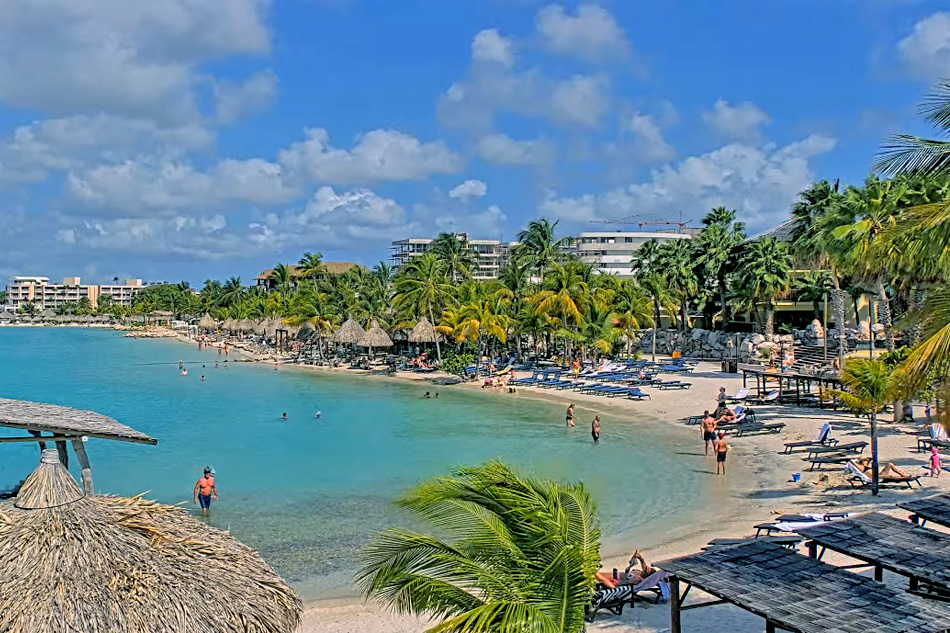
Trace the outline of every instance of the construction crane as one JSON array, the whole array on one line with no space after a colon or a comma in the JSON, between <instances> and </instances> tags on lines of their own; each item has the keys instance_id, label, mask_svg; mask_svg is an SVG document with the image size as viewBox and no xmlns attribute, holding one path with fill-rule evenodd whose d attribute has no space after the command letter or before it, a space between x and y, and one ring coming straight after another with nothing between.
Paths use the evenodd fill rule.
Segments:
<instances>
[{"instance_id":1,"label":"construction crane","mask_svg":"<svg viewBox=\"0 0 950 633\"><path fill-rule=\"evenodd\" d=\"M682 215L680 212L678 221L659 221L639 220L640 216L636 215L614 220L593 220L589 223L624 225L631 225L636 224L639 230L646 226L676 226L680 232L689 225L689 221L682 221Z\"/></svg>"}]
</instances>

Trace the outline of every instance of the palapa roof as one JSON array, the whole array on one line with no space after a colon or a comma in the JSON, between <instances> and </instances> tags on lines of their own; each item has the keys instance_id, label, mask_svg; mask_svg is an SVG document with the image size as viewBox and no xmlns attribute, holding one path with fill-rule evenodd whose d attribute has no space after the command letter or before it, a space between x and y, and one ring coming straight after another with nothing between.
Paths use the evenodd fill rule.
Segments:
<instances>
[{"instance_id":1,"label":"palapa roof","mask_svg":"<svg viewBox=\"0 0 950 633\"><path fill-rule=\"evenodd\" d=\"M253 331L256 325L255 321L248 319L241 319L235 323L236 329L247 332Z\"/></svg>"},{"instance_id":2,"label":"palapa roof","mask_svg":"<svg viewBox=\"0 0 950 633\"><path fill-rule=\"evenodd\" d=\"M412 330L409 336L409 341L419 343L434 342L441 339L441 335L436 331L434 327L426 317L424 315Z\"/></svg>"},{"instance_id":3,"label":"palapa roof","mask_svg":"<svg viewBox=\"0 0 950 633\"><path fill-rule=\"evenodd\" d=\"M324 261L322 265L327 274L336 275L344 274L359 265L353 262L346 262ZM304 277L303 268L297 265L288 265L287 268L291 277ZM256 278L258 280L266 280L271 278L276 270L272 269L266 269L259 274Z\"/></svg>"},{"instance_id":4,"label":"palapa roof","mask_svg":"<svg viewBox=\"0 0 950 633\"><path fill-rule=\"evenodd\" d=\"M354 319L349 318L337 331L334 335L333 340L337 343L358 343L366 333L363 329Z\"/></svg>"},{"instance_id":5,"label":"palapa roof","mask_svg":"<svg viewBox=\"0 0 950 633\"><path fill-rule=\"evenodd\" d=\"M387 333L378 326L375 320L373 320L369 329L357 343L361 347L388 347L394 345Z\"/></svg>"},{"instance_id":6,"label":"palapa roof","mask_svg":"<svg viewBox=\"0 0 950 633\"><path fill-rule=\"evenodd\" d=\"M206 313L198 322L198 326L205 329L212 329L217 326L217 322L210 315Z\"/></svg>"},{"instance_id":7,"label":"palapa roof","mask_svg":"<svg viewBox=\"0 0 950 633\"><path fill-rule=\"evenodd\" d=\"M46 432L61 435L84 436L148 444L157 444L158 440L118 422L114 419L91 411L37 402L0 398L0 426Z\"/></svg>"},{"instance_id":8,"label":"palapa roof","mask_svg":"<svg viewBox=\"0 0 950 633\"><path fill-rule=\"evenodd\" d=\"M112 633L178 633L182 631L233 633L291 633L299 625L302 607L299 597L256 553L225 532L192 518L182 509L142 499L100 495L85 495L58 460L55 448L44 451L41 464L25 482L16 500L0 503L0 631Z\"/></svg>"},{"instance_id":9,"label":"palapa roof","mask_svg":"<svg viewBox=\"0 0 950 633\"><path fill-rule=\"evenodd\" d=\"M6 311L0 311L0 319L5 320L11 320L15 318L16 317L12 314Z\"/></svg>"}]
</instances>

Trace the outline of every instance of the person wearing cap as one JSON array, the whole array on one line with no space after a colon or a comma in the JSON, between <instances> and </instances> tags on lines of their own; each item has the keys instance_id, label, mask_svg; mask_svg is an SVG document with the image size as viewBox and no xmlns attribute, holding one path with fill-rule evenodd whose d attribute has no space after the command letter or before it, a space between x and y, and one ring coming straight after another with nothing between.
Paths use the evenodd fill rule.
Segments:
<instances>
[{"instance_id":1,"label":"person wearing cap","mask_svg":"<svg viewBox=\"0 0 950 633\"><path fill-rule=\"evenodd\" d=\"M726 434L724 430L719 430L718 434L718 438L714 443L714 448L716 455L717 468L716 473L718 475L726 475L726 456L729 449L729 446L725 438Z\"/></svg>"},{"instance_id":2,"label":"person wearing cap","mask_svg":"<svg viewBox=\"0 0 950 633\"><path fill-rule=\"evenodd\" d=\"M194 503L198 503L200 499L200 504L202 511L202 515L207 515L211 505L211 497L214 496L215 500L220 499L215 484L214 474L209 466L205 466L203 475L197 482L194 488Z\"/></svg>"}]
</instances>

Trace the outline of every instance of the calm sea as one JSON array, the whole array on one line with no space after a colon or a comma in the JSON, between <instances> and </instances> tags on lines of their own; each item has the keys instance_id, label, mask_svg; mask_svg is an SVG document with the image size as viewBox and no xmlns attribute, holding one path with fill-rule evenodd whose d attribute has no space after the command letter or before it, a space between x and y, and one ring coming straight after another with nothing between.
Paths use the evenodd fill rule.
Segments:
<instances>
[{"instance_id":1,"label":"calm sea","mask_svg":"<svg viewBox=\"0 0 950 633\"><path fill-rule=\"evenodd\" d=\"M643 418L603 415L603 439L594 447L588 431L593 411L578 407L579 426L570 432L564 428L563 406L520 397L357 376L297 371L247 363L226 363L215 351L201 351L174 341L128 339L113 331L57 328L0 328L0 395L96 410L159 439L157 447L93 439L86 443L98 491L126 495L142 493L161 502L191 505L191 490L205 463L214 466L221 495L210 520L256 549L307 598L349 595L357 548L377 529L405 522L389 501L423 478L498 457L538 474L584 481L596 497L604 534L625 534L624 542L656 542L664 531L694 509L712 479L682 464L683 452L695 452L697 443L649 420L650 403L642 402ZM34 444L0 445L0 489L14 484L34 469L39 455ZM190 376L179 375L178 360L186 361ZM441 394L438 400L420 398L427 389ZM2 435L21 433L0 429Z\"/></svg>"}]
</instances>

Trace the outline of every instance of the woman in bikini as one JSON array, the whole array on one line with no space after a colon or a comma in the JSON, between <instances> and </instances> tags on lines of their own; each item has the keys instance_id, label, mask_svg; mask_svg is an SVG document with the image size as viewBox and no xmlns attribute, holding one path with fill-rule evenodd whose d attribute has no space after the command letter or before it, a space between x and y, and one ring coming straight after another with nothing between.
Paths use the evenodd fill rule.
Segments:
<instances>
[{"instance_id":1,"label":"woman in bikini","mask_svg":"<svg viewBox=\"0 0 950 633\"><path fill-rule=\"evenodd\" d=\"M572 402L568 407L566 413L566 425L569 427L575 427L575 420L574 405Z\"/></svg>"}]
</instances>

